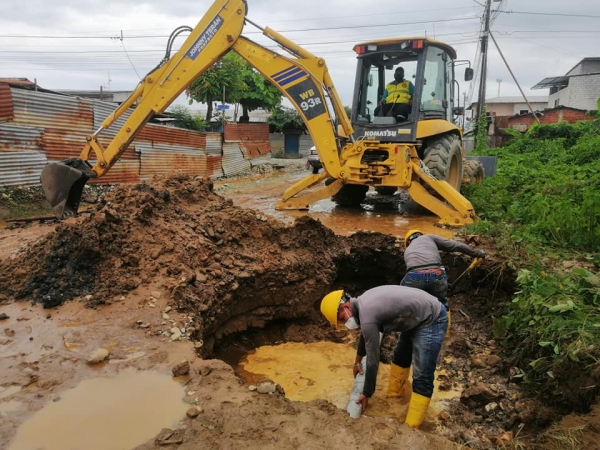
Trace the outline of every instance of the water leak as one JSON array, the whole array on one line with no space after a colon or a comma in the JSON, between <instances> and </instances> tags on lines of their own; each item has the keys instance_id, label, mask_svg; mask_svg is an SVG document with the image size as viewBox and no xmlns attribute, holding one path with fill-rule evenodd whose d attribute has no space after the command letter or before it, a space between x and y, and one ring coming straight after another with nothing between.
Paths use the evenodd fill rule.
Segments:
<instances>
[{"instance_id":1,"label":"water leak","mask_svg":"<svg viewBox=\"0 0 600 450\"><path fill-rule=\"evenodd\" d=\"M308 344L294 343L289 342L280 345L259 347L252 353L248 354L236 369L236 373L248 384L254 384L263 379L268 378L278 383L283 387L286 397L294 401L307 402L317 399L325 399L345 411L354 380L352 374L352 366L357 351L351 345L328 342L320 342ZM402 422L405 419L412 388L409 382L402 398L391 399L386 397L390 365L380 363L376 391L369 404L366 415L373 417L391 417ZM440 411L446 409L445 401L460 396L461 390L440 391L436 379L432 402L428 411L426 421L422 428L427 431L432 429L436 417Z\"/></svg>"},{"instance_id":2,"label":"water leak","mask_svg":"<svg viewBox=\"0 0 600 450\"><path fill-rule=\"evenodd\" d=\"M184 392L182 386L168 376L152 372L137 371L127 370L112 378L97 378L83 381L75 388L60 394L60 401L49 403L21 426L8 450L30 450L34 449L55 450L107 450L129 450L153 438L162 428L171 427L184 416L187 406L182 400Z\"/></svg>"}]
</instances>

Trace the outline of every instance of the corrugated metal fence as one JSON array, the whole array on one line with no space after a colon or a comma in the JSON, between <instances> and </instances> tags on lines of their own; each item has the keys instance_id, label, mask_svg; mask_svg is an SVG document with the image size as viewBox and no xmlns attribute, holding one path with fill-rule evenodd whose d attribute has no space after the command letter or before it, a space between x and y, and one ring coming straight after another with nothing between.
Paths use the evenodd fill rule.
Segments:
<instances>
[{"instance_id":1,"label":"corrugated metal fence","mask_svg":"<svg viewBox=\"0 0 600 450\"><path fill-rule=\"evenodd\" d=\"M99 129L104 119L114 111L117 105L99 100L73 97L23 89L0 82L0 185L28 185L39 184L39 175L46 162L78 157L85 144L85 137ZM192 131L150 123L141 130L134 141L105 176L92 182L103 184L144 181L155 174L164 174L176 171L207 177L216 178L249 170L253 165L270 160L271 149L267 124L226 124L224 132L226 139L223 144L223 134ZM132 113L127 111L117 122L98 136L99 141L106 148Z\"/></svg>"}]
</instances>

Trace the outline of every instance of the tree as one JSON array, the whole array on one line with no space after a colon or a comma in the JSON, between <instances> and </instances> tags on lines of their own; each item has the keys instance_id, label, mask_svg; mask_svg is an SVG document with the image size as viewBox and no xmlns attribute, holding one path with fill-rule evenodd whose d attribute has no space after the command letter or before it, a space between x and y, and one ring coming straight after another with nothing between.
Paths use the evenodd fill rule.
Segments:
<instances>
[{"instance_id":1,"label":"tree","mask_svg":"<svg viewBox=\"0 0 600 450\"><path fill-rule=\"evenodd\" d=\"M247 89L241 95L238 102L242 107L243 113L239 121L249 121L249 112L261 108L267 111L272 112L281 105L282 94L266 79L262 75L256 71L246 62L244 78Z\"/></svg>"},{"instance_id":2,"label":"tree","mask_svg":"<svg viewBox=\"0 0 600 450\"><path fill-rule=\"evenodd\" d=\"M245 82L245 61L234 53L228 53L194 81L186 91L190 105L195 101L207 104L206 122L211 122L214 101L223 100L223 90L225 90L225 102L230 103L237 103L242 93L246 91L248 87Z\"/></svg>"},{"instance_id":3,"label":"tree","mask_svg":"<svg viewBox=\"0 0 600 450\"><path fill-rule=\"evenodd\" d=\"M174 120L174 124L176 127L199 131L203 131L206 125L206 121L198 114L193 115L188 108L182 105L173 105L168 112Z\"/></svg>"},{"instance_id":4,"label":"tree","mask_svg":"<svg viewBox=\"0 0 600 450\"><path fill-rule=\"evenodd\" d=\"M225 89L225 102L232 104L238 103L242 105L243 115L248 118L248 112L261 108L271 112L280 105L282 96L274 86L237 54L230 52L218 61L209 69L194 81L186 91L191 105L195 101L207 104L206 122L210 122L213 115L213 101L223 101L223 89Z\"/></svg>"},{"instance_id":5,"label":"tree","mask_svg":"<svg viewBox=\"0 0 600 450\"><path fill-rule=\"evenodd\" d=\"M269 118L268 122L276 132L282 132L287 129L291 129L305 131L306 127L300 115L293 109L281 106L278 106Z\"/></svg>"}]
</instances>

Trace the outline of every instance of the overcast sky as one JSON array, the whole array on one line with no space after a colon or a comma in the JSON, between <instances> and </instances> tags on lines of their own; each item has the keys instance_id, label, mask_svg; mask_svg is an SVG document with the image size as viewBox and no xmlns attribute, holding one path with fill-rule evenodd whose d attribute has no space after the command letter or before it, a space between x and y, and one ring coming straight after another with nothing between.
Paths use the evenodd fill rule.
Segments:
<instances>
[{"instance_id":1,"label":"overcast sky","mask_svg":"<svg viewBox=\"0 0 600 450\"><path fill-rule=\"evenodd\" d=\"M49 89L88 89L133 90L142 76L154 67L163 56L168 36L179 25L195 26L212 2L205 0L188 1L184 0L29 0L24 2L15 1L3 8L0 17L0 77L22 77L37 81L40 86ZM354 43L370 39L422 35L433 37L454 46L460 59L469 59L475 66L484 0L424 0L420 1L360 0L249 0L248 18L262 26L270 26L315 54L324 57L344 104L351 105L355 68ZM544 77L563 75L583 58L600 56L600 0L504 0L493 4L494 14L492 30L508 62L527 95L548 95L548 90L529 90ZM487 98L520 94L494 45L490 40ZM272 42L263 37L249 24L242 33L264 45L272 46ZM461 91L469 92L472 83L462 83ZM179 37L176 48L185 40Z\"/></svg>"}]
</instances>

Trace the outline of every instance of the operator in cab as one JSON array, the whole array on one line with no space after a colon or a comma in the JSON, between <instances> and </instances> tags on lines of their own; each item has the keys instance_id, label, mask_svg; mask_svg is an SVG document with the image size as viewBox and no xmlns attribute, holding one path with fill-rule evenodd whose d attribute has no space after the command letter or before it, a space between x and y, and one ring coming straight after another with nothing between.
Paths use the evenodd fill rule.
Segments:
<instances>
[{"instance_id":1,"label":"operator in cab","mask_svg":"<svg viewBox=\"0 0 600 450\"><path fill-rule=\"evenodd\" d=\"M410 106L412 103L411 99L414 94L414 86L412 82L404 79L404 68L400 66L396 68L394 75L394 81L387 84L380 103L380 112L382 116L403 116L406 120L410 113Z\"/></svg>"}]
</instances>

